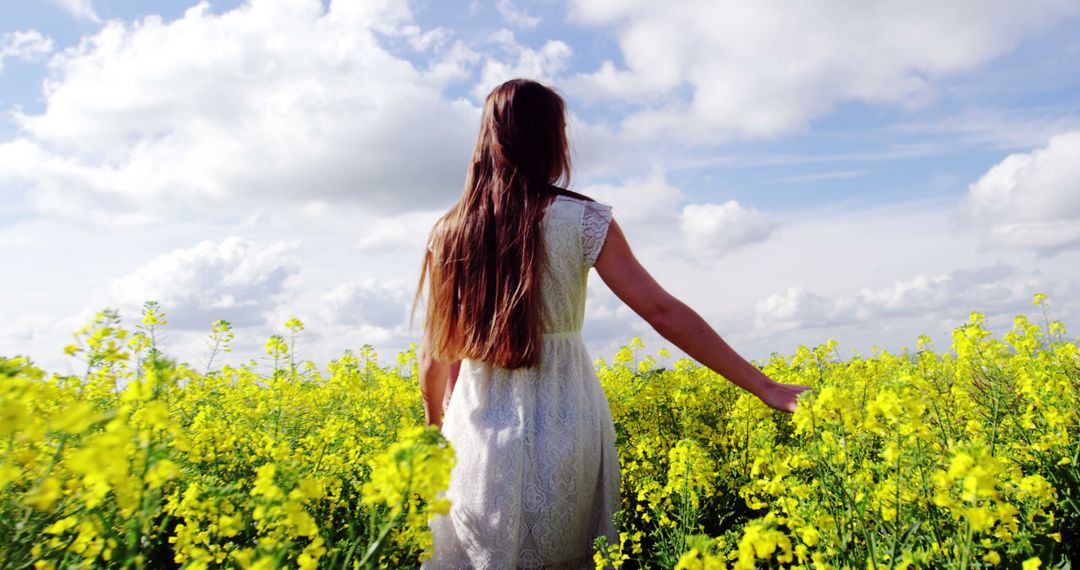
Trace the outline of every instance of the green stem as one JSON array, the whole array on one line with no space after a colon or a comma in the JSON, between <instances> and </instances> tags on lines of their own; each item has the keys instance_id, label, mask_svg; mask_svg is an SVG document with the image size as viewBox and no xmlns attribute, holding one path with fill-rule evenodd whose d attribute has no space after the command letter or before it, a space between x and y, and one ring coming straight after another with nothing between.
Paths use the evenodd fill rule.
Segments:
<instances>
[{"instance_id":1,"label":"green stem","mask_svg":"<svg viewBox=\"0 0 1080 570\"><path fill-rule=\"evenodd\" d=\"M901 458L902 454L901 439L899 425L897 425L897 434L896 438L897 450L897 455L895 471L896 484L895 495L895 517L894 534L890 557L890 569L894 568L896 563L898 544L899 543L901 522L903 519L901 505L901 480L902 476L901 465Z\"/></svg>"}]
</instances>

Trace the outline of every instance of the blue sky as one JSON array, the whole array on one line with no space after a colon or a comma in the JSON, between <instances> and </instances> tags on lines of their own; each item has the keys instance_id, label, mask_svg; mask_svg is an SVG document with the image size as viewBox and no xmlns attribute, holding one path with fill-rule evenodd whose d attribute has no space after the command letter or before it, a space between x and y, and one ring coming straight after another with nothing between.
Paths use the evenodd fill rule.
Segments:
<instances>
[{"instance_id":1,"label":"blue sky","mask_svg":"<svg viewBox=\"0 0 1080 570\"><path fill-rule=\"evenodd\" d=\"M323 360L369 342L389 356L418 338L405 320L425 232L458 195L483 96L494 84L518 75L558 87L569 102L576 189L611 204L635 251L660 282L701 312L736 348L756 359L835 337L845 353L912 346L917 334L929 334L947 348L949 331L978 309L1000 330L1040 291L1049 293L1054 315L1073 328L1080 326L1080 282L1080 81L1080 2L828 2L800 6L767 1L690 1L672 5L632 0L417 2L278 0L231 2L55 0L6 6L0 24L0 264L15 271L0 283L0 354L27 354L57 371L74 369L60 350L97 309L114 306L133 319L143 299L159 299L171 316L170 350L197 362L212 319L228 318L238 327L237 359L248 359L290 314L306 321L305 355ZM653 349L666 344L592 276L585 333L594 356L606 356L636 333Z\"/></svg>"}]
</instances>

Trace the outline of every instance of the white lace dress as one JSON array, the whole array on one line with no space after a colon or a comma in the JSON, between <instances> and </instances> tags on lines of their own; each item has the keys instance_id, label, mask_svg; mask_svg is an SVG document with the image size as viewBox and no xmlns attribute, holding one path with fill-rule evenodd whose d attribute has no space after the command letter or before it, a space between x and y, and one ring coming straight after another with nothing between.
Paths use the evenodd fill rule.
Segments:
<instances>
[{"instance_id":1,"label":"white lace dress","mask_svg":"<svg viewBox=\"0 0 1080 570\"><path fill-rule=\"evenodd\" d=\"M452 504L449 514L430 520L433 537L432 557L422 565L427 569L592 568L593 540L602 534L615 541L613 514L620 508L619 471L613 422L607 401L581 336L587 277L605 239L612 212L607 205L560 195L549 205L543 220L546 262L542 278L542 298L545 329L539 366L514 370L496 368L482 362L465 360L446 412L442 431L455 448L457 460L446 495Z\"/></svg>"}]
</instances>

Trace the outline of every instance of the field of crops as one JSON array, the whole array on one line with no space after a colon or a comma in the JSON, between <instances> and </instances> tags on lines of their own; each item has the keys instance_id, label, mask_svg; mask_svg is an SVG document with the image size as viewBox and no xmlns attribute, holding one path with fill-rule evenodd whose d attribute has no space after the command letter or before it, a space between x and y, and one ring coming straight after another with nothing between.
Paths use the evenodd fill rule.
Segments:
<instances>
[{"instance_id":1,"label":"field of crops","mask_svg":"<svg viewBox=\"0 0 1080 570\"><path fill-rule=\"evenodd\" d=\"M793 416L774 412L706 369L659 351L651 357L637 338L611 358L596 362L616 423L622 473L621 535L617 544L597 543L596 567L728 568L1065 568L1080 560L1080 429L1080 348L1061 324L1047 319L1039 295L1035 318L1017 317L1012 331L994 339L977 313L954 333L949 350L936 349L920 337L917 350L839 359L832 343L760 363L774 379L813 386ZM294 360L294 343L303 343L303 324L293 318L267 345L260 361L237 367L215 365L234 337L227 322L214 323L207 362L197 368L174 362L157 349L165 314L149 302L139 325L127 330L115 313L104 310L67 351L87 364L84 376L49 376L24 358L0 358L0 568L166 567L317 568L417 567L431 541L424 521L449 507L436 493L446 486L455 457L438 431L423 428L414 351L400 355L397 366L380 366L370 348L350 352L324 366Z\"/></svg>"}]
</instances>

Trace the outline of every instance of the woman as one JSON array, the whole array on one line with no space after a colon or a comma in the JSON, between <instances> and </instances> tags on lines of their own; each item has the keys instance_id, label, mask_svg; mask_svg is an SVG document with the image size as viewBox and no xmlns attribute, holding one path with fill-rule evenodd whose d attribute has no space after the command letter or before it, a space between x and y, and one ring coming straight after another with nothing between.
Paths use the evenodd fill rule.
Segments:
<instances>
[{"instance_id":1,"label":"woman","mask_svg":"<svg viewBox=\"0 0 1080 570\"><path fill-rule=\"evenodd\" d=\"M455 449L457 460L446 495L452 503L450 514L432 518L433 555L424 568L592 568L593 539L602 534L615 541L613 514L620 508L618 463L611 412L581 337L588 270L592 266L613 292L674 345L778 410L793 411L804 387L774 382L732 350L698 314L662 289L636 260L608 206L563 188L570 174L563 99L552 90L534 81L515 79L498 86L486 98L479 132L461 200L433 226L416 297L428 282L428 299L420 362L420 383L428 423L440 427Z\"/></svg>"}]
</instances>

